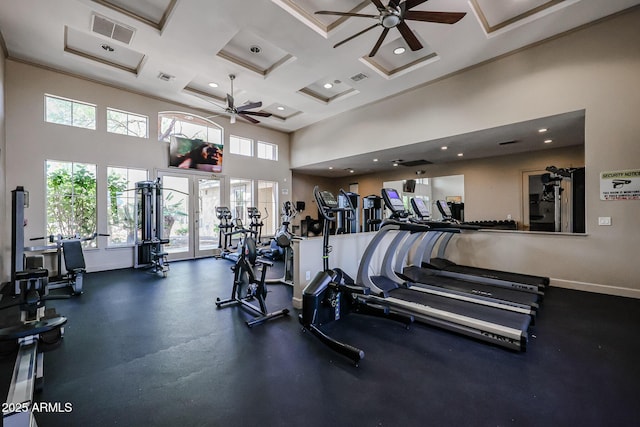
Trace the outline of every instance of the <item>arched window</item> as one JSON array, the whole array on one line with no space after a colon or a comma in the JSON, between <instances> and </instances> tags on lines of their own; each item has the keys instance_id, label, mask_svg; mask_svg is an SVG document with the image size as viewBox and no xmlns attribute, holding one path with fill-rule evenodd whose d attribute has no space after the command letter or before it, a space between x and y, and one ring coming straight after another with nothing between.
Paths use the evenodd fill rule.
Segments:
<instances>
[{"instance_id":1,"label":"arched window","mask_svg":"<svg viewBox=\"0 0 640 427\"><path fill-rule=\"evenodd\" d=\"M223 145L223 128L217 124L203 117L196 116L188 113L169 111L167 112L161 112L158 114L159 128L159 133L158 137L159 141L169 142L171 136L175 136L194 140L197 139L218 145Z\"/></svg>"}]
</instances>

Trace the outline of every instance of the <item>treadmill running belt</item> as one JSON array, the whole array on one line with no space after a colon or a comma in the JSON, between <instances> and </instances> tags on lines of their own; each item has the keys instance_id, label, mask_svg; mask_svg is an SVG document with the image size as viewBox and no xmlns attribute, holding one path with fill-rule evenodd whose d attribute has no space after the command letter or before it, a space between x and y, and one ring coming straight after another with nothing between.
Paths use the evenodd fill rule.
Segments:
<instances>
[{"instance_id":1,"label":"treadmill running belt","mask_svg":"<svg viewBox=\"0 0 640 427\"><path fill-rule=\"evenodd\" d=\"M527 332L532 317L525 314L512 312L467 302L450 299L445 297L418 292L408 289L398 288L389 292L390 297L416 303L440 310L496 324Z\"/></svg>"},{"instance_id":2,"label":"treadmill running belt","mask_svg":"<svg viewBox=\"0 0 640 427\"><path fill-rule=\"evenodd\" d=\"M459 265L454 263L446 259L440 258L432 258L429 264L422 265L425 267L465 274L508 281L521 283L529 285L540 286L547 286L549 283L549 277L544 277L511 272Z\"/></svg>"},{"instance_id":3,"label":"treadmill running belt","mask_svg":"<svg viewBox=\"0 0 640 427\"><path fill-rule=\"evenodd\" d=\"M466 293L479 295L530 306L536 306L540 295L527 292L523 292L513 289L499 287L475 282L468 280L457 279L445 276L436 275L431 269L413 266L404 267L403 275L411 281L418 284L423 284L440 287Z\"/></svg>"}]
</instances>

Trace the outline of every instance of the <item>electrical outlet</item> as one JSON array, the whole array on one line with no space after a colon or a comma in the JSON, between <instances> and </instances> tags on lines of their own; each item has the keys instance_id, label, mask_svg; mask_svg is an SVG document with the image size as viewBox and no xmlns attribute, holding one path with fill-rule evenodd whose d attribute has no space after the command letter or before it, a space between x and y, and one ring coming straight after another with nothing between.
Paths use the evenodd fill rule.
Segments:
<instances>
[{"instance_id":1,"label":"electrical outlet","mask_svg":"<svg viewBox=\"0 0 640 427\"><path fill-rule=\"evenodd\" d=\"M305 278L307 281L310 280L311 273L310 271L306 271L305 276Z\"/></svg>"},{"instance_id":2,"label":"electrical outlet","mask_svg":"<svg viewBox=\"0 0 640 427\"><path fill-rule=\"evenodd\" d=\"M598 225L601 226L609 226L612 224L611 221L611 217L598 217Z\"/></svg>"}]
</instances>

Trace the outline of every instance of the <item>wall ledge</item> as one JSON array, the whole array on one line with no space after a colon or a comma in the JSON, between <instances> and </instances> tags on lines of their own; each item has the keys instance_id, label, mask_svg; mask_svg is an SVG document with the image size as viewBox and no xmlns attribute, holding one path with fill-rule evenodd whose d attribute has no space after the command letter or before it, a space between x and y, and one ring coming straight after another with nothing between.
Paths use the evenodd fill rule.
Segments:
<instances>
[{"instance_id":1,"label":"wall ledge","mask_svg":"<svg viewBox=\"0 0 640 427\"><path fill-rule=\"evenodd\" d=\"M550 285L561 288L572 289L582 291L625 297L640 299L640 290L606 285L575 281L551 278L550 281Z\"/></svg>"}]
</instances>

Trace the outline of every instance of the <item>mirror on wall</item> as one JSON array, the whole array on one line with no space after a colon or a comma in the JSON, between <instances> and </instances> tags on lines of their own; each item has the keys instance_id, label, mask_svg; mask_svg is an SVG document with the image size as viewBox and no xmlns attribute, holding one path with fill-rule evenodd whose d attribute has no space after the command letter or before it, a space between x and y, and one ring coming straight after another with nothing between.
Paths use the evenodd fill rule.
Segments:
<instances>
[{"instance_id":1,"label":"mirror on wall","mask_svg":"<svg viewBox=\"0 0 640 427\"><path fill-rule=\"evenodd\" d=\"M572 233L585 233L585 167L571 168L559 168L555 166L550 166L543 170L529 171L523 172L523 224L522 229L529 231L538 231Z\"/></svg>"},{"instance_id":2,"label":"mirror on wall","mask_svg":"<svg viewBox=\"0 0 640 427\"><path fill-rule=\"evenodd\" d=\"M435 220L443 219L440 213L436 208L434 203L438 200L444 200L450 203L452 210L453 216L459 220L464 221L464 175L452 175L448 176L391 181L383 182L384 188L392 188L397 190L402 195L405 206L410 210L410 198L414 197L423 199L430 208L431 218ZM389 213L385 210L385 216L388 217Z\"/></svg>"}]
</instances>

